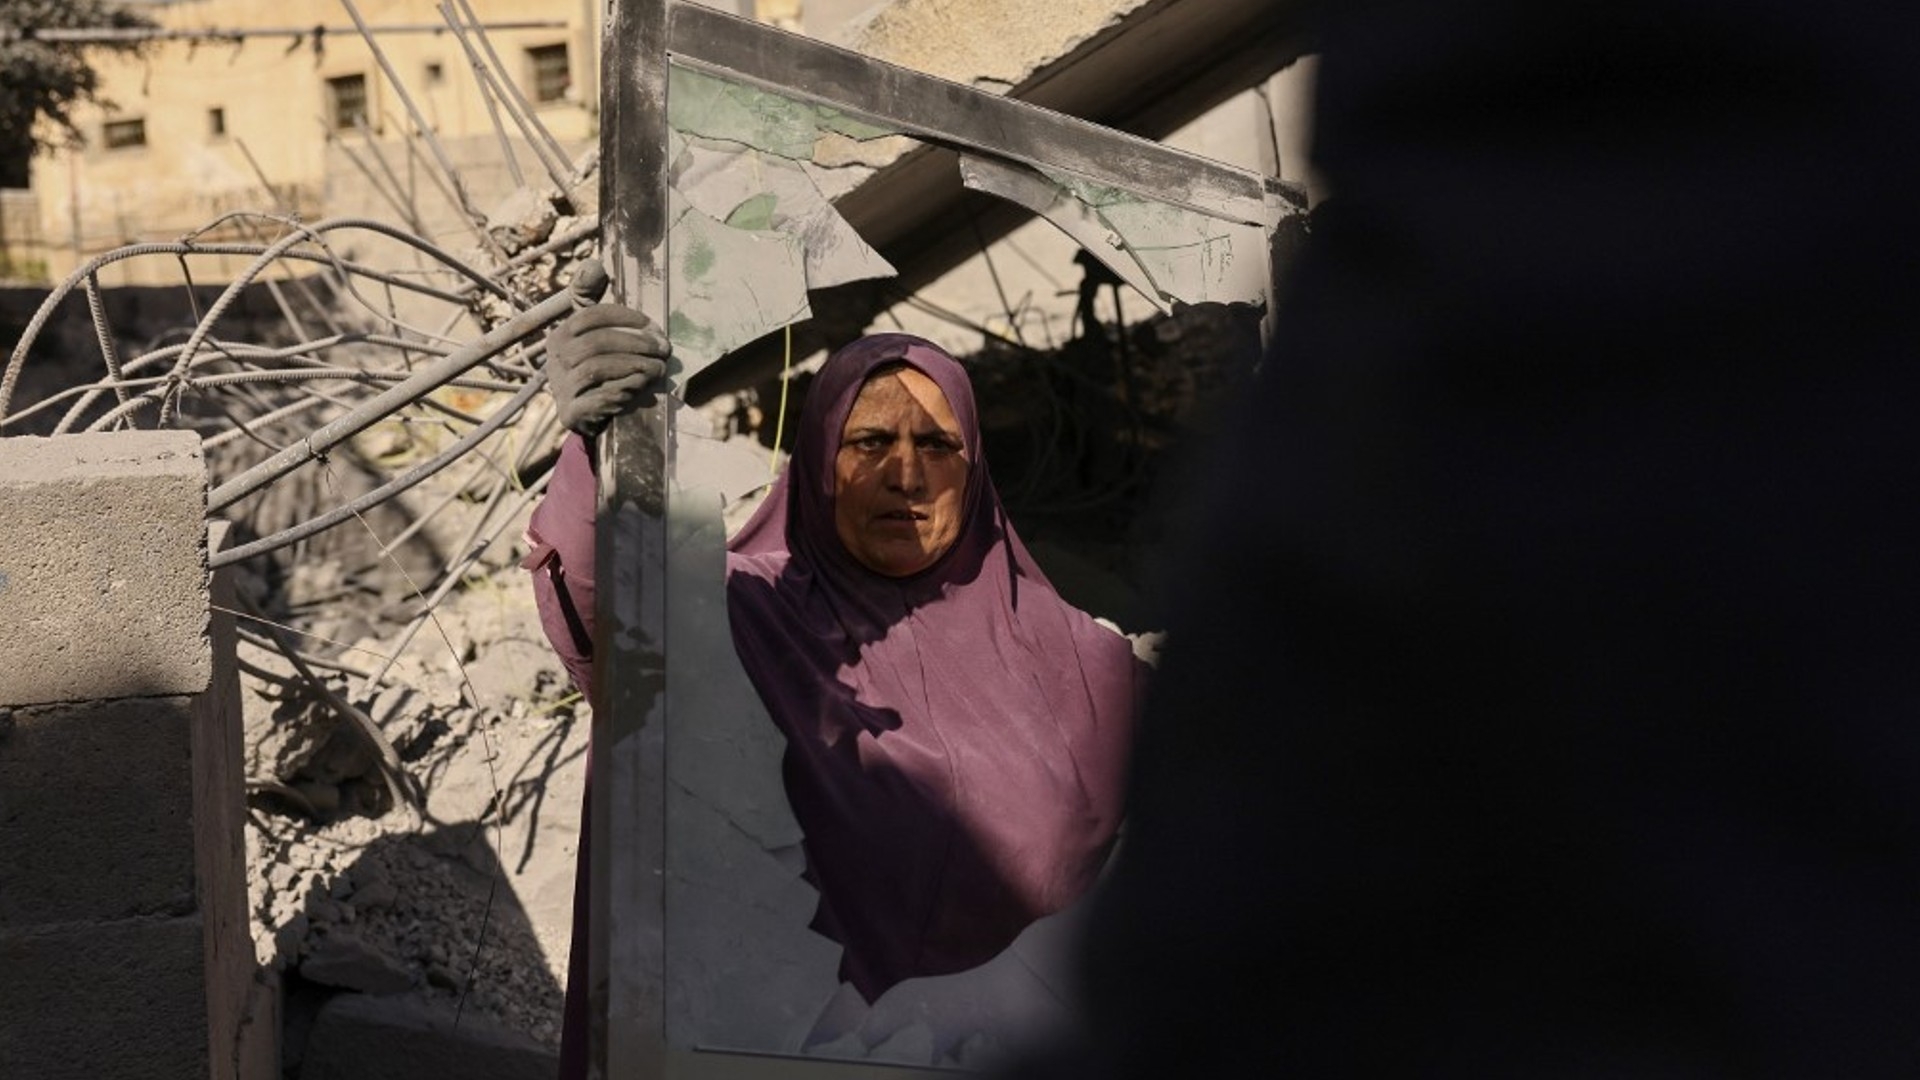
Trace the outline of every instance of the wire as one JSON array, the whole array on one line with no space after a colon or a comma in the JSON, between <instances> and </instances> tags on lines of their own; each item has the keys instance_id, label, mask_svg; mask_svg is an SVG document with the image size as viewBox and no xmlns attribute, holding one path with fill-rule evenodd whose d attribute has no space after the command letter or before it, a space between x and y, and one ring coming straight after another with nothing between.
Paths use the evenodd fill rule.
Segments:
<instances>
[{"instance_id":1,"label":"wire","mask_svg":"<svg viewBox=\"0 0 1920 1080\"><path fill-rule=\"evenodd\" d=\"M785 352L783 363L780 398L773 446L770 450L769 467L770 475L777 474L780 448L784 438L784 427L787 413L792 373L792 324L785 326L784 342Z\"/></svg>"}]
</instances>

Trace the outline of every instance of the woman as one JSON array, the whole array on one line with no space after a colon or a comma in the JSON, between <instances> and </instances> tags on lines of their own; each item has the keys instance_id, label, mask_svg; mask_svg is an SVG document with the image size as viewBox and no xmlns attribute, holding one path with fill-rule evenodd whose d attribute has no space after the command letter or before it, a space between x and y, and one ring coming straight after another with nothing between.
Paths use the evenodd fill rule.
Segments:
<instances>
[{"instance_id":1,"label":"woman","mask_svg":"<svg viewBox=\"0 0 1920 1080\"><path fill-rule=\"evenodd\" d=\"M821 893L812 927L843 946L840 974L869 1001L902 979L963 971L993 958L1031 921L1067 906L1091 885L1111 848L1120 819L1123 776L1143 669L1127 640L1060 599L1012 529L984 465L972 389L960 364L933 344L906 334L881 334L848 345L825 363L802 411L793 458L760 508L728 546L727 580L732 634L743 665L787 743L783 772L789 800L805 835L806 877ZM536 587L549 637L582 686L589 670L593 481L586 443L570 436L545 500L534 516ZM605 328L636 314L604 306L577 314L549 343L560 398L591 398L590 385L626 384L602 398L628 398L636 382L607 357L641 350L643 320L612 334ZM562 418L590 430L613 410L563 402Z\"/></svg>"}]
</instances>

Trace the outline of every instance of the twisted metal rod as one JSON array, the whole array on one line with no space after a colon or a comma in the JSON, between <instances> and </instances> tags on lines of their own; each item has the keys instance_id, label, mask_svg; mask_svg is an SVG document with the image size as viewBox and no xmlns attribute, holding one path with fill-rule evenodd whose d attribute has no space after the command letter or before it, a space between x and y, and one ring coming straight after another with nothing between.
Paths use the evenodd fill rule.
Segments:
<instances>
[{"instance_id":1,"label":"twisted metal rod","mask_svg":"<svg viewBox=\"0 0 1920 1080\"><path fill-rule=\"evenodd\" d=\"M299 414L329 403L325 398L318 396L308 396L249 420L240 422L228 430L203 439L203 453L215 450L241 438L252 438L264 442L257 429L268 428Z\"/></svg>"},{"instance_id":2,"label":"twisted metal rod","mask_svg":"<svg viewBox=\"0 0 1920 1080\"><path fill-rule=\"evenodd\" d=\"M474 48L468 40L465 29L451 14L446 4L441 2L437 9L467 56L476 76L476 83L491 124L501 147L501 156L515 188L525 187L526 181L500 116L500 104L497 98L498 88L491 83L491 74L481 66Z\"/></svg>"},{"instance_id":3,"label":"twisted metal rod","mask_svg":"<svg viewBox=\"0 0 1920 1080\"><path fill-rule=\"evenodd\" d=\"M508 525L518 519L520 511L530 505L544 490L553 475L550 471L531 484L514 499L509 513L501 517L483 541L476 539L458 564L449 568L432 595L426 598L423 608L392 648L380 666L367 674L356 692L356 696L364 696L385 678L423 627L429 622L434 609L482 556Z\"/></svg>"},{"instance_id":4,"label":"twisted metal rod","mask_svg":"<svg viewBox=\"0 0 1920 1080\"><path fill-rule=\"evenodd\" d=\"M466 21L476 33L480 46L491 63L491 68L483 67L470 45L468 51L478 70L484 71L490 81L504 88L503 103L560 192L566 193L572 185L564 151L545 126L509 74L467 0L457 0ZM439 6L443 16L454 28L464 45L468 39L450 11L450 5L443 1Z\"/></svg>"},{"instance_id":5,"label":"twisted metal rod","mask_svg":"<svg viewBox=\"0 0 1920 1080\"><path fill-rule=\"evenodd\" d=\"M492 416L446 450L387 483L327 513L267 537L209 556L209 568L214 569L289 545L328 529L380 504L435 474L464 455L518 414L546 383L545 374L541 371ZM288 448L297 452L301 447Z\"/></svg>"},{"instance_id":6,"label":"twisted metal rod","mask_svg":"<svg viewBox=\"0 0 1920 1080\"><path fill-rule=\"evenodd\" d=\"M72 406L54 430L54 434L62 434L69 430L98 398L117 383L122 388L153 384L153 380L135 380L128 377L130 373L178 356L184 345L172 345L149 351L127 362L123 367L118 379L99 380L58 392L8 418L10 423L22 421L60 401L78 396L80 400ZM402 338L372 333L343 332L277 349L248 343L218 340L210 343L229 358L255 360L296 359L306 354L344 345L365 344L417 349L442 355L451 350L446 347L408 341ZM118 396L124 406L128 397L123 393Z\"/></svg>"},{"instance_id":7,"label":"twisted metal rod","mask_svg":"<svg viewBox=\"0 0 1920 1080\"><path fill-rule=\"evenodd\" d=\"M331 264L345 278L362 277L456 305L468 303L475 291L486 291L513 302L502 286L431 243L380 222L359 218L330 219L310 228L314 234L352 227L364 227L405 243L461 274L473 288L473 292L455 293L337 258L321 243L324 253L305 252L291 246L287 240L271 245L227 243L199 243L188 240L139 243L119 248L88 260L53 289L37 309L10 354L4 374L0 376L0 431L10 422L9 408L29 352L61 303L77 287L103 267L131 259L163 255L248 256L269 261L284 258ZM249 281L260 273L265 264L257 262L246 277Z\"/></svg>"},{"instance_id":8,"label":"twisted metal rod","mask_svg":"<svg viewBox=\"0 0 1920 1080\"><path fill-rule=\"evenodd\" d=\"M347 228L367 229L406 243L467 277L472 283L513 303L511 295L499 284L437 246L378 221L352 217L331 219L311 227L290 223L295 232L260 251L253 264L227 288L195 326L169 375L176 393L194 362L196 354L210 334L213 325L247 286L279 258L291 252L296 244L310 239L324 248L320 234ZM4 378L0 380L0 428L12 419L4 414L28 348L59 301L72 289L72 276L43 303L15 351ZM206 250L191 244L170 246L175 254L185 253L177 249ZM119 419L144 406L122 407L114 418ZM132 248L109 254L131 257ZM441 297L458 302L459 298L434 290ZM169 394L161 395L163 416ZM349 278L348 293L358 296ZM376 273L363 276L386 278L391 276ZM220 220L247 215L226 215ZM158 253L150 250L135 253Z\"/></svg>"},{"instance_id":9,"label":"twisted metal rod","mask_svg":"<svg viewBox=\"0 0 1920 1080\"><path fill-rule=\"evenodd\" d=\"M363 218L343 217L328 220L312 227L296 226L294 232L272 245L227 287L196 326L185 350L176 362L172 373L177 379L189 370L200 345L211 332L212 326L253 280L273 263L281 252L310 239L317 241L320 235L346 228L361 228L410 244L475 282L485 282L488 289L512 304L513 298L505 289L462 261L432 244L383 222Z\"/></svg>"},{"instance_id":10,"label":"twisted metal rod","mask_svg":"<svg viewBox=\"0 0 1920 1080\"><path fill-rule=\"evenodd\" d=\"M93 320L104 363L111 377L117 380L123 379L119 356L105 311L104 302L99 289L97 275L89 274L85 279L85 289L90 315ZM124 405L127 399L124 389L116 389L117 398Z\"/></svg>"},{"instance_id":11,"label":"twisted metal rod","mask_svg":"<svg viewBox=\"0 0 1920 1080\"><path fill-rule=\"evenodd\" d=\"M375 372L352 368L306 368L290 370L264 370L229 372L188 379L182 385L166 375L119 381L115 387L147 386L162 390L178 385L193 389L207 389L227 386L266 383L292 383L316 381L345 381L363 384L396 383L407 377L403 373ZM130 400L102 417L86 430L104 431L139 409L161 403L163 397L150 391L136 400ZM525 384L482 379L453 379L441 385L497 392L516 392ZM479 424L479 419L444 403L424 397L408 404L434 408L457 420Z\"/></svg>"},{"instance_id":12,"label":"twisted metal rod","mask_svg":"<svg viewBox=\"0 0 1920 1080\"><path fill-rule=\"evenodd\" d=\"M214 490L209 496L208 513L214 513L318 456L392 412L567 315L575 306L578 288L569 288L558 292L471 342L424 368L344 416L327 424L302 440Z\"/></svg>"}]
</instances>

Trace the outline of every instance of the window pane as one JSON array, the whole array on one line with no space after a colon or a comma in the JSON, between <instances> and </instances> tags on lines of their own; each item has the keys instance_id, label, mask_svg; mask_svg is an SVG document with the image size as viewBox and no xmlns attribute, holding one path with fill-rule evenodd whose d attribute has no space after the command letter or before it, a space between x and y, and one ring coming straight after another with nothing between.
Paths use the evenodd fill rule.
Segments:
<instances>
[{"instance_id":1,"label":"window pane","mask_svg":"<svg viewBox=\"0 0 1920 1080\"><path fill-rule=\"evenodd\" d=\"M106 121L103 127L103 144L110 149L134 147L147 145L146 132L143 118Z\"/></svg>"},{"instance_id":2,"label":"window pane","mask_svg":"<svg viewBox=\"0 0 1920 1080\"><path fill-rule=\"evenodd\" d=\"M570 85L570 73L567 46L563 43L527 49L533 76L533 100L542 103L563 100Z\"/></svg>"},{"instance_id":3,"label":"window pane","mask_svg":"<svg viewBox=\"0 0 1920 1080\"><path fill-rule=\"evenodd\" d=\"M328 115L335 130L352 130L369 119L366 82L364 75L357 74L328 79L329 109Z\"/></svg>"}]
</instances>

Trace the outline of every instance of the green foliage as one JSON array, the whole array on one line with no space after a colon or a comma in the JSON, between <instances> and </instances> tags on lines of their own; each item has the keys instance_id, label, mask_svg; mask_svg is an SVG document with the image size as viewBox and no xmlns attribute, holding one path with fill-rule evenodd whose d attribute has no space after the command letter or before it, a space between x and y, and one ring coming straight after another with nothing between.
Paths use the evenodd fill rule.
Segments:
<instances>
[{"instance_id":1,"label":"green foliage","mask_svg":"<svg viewBox=\"0 0 1920 1080\"><path fill-rule=\"evenodd\" d=\"M132 29L154 25L145 16L110 0L0 0L0 185L23 187L30 155L61 143L76 144L82 140L71 119L74 107L95 98L99 83L88 56L94 50L138 51L139 45L127 43L85 45L36 39L36 34L43 30L95 28ZM41 117L52 122L44 128L37 122Z\"/></svg>"}]
</instances>

